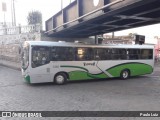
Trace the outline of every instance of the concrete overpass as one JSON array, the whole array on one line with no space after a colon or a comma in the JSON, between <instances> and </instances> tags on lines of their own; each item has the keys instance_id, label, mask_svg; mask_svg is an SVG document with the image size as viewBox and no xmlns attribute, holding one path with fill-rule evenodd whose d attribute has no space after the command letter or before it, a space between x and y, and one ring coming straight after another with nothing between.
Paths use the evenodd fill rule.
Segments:
<instances>
[{"instance_id":1,"label":"concrete overpass","mask_svg":"<svg viewBox=\"0 0 160 120\"><path fill-rule=\"evenodd\" d=\"M116 31L143 26L159 23L160 23L160 0L76 0L59 12L46 21L46 33L48 36L57 37L86 37ZM53 11L48 11L51 12Z\"/></svg>"}]
</instances>

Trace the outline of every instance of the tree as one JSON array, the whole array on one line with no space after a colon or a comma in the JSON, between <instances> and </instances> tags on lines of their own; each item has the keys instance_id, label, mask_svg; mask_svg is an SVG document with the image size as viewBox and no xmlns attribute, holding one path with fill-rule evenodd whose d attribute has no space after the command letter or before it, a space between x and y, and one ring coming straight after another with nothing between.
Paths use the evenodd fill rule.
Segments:
<instances>
[{"instance_id":1,"label":"tree","mask_svg":"<svg viewBox=\"0 0 160 120\"><path fill-rule=\"evenodd\" d=\"M42 13L38 11L32 11L30 12L29 12L27 17L28 25L34 24L38 24L42 25Z\"/></svg>"}]
</instances>

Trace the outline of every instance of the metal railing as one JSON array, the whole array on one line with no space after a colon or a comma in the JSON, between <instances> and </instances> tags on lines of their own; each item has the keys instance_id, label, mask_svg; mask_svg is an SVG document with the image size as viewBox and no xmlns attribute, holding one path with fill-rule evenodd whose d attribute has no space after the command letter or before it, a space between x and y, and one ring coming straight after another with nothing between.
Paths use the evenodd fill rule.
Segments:
<instances>
[{"instance_id":1,"label":"metal railing","mask_svg":"<svg viewBox=\"0 0 160 120\"><path fill-rule=\"evenodd\" d=\"M5 27L1 29L0 30L0 35L12 35L16 34L29 33L39 32L40 34L41 28L42 28L40 24L35 24L35 25L21 26L9 27Z\"/></svg>"}]
</instances>

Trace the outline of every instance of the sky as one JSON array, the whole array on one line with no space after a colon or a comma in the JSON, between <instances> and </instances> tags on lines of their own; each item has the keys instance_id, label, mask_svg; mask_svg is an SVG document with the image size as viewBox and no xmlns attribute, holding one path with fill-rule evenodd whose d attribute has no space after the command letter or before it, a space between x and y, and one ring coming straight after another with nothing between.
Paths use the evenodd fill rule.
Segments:
<instances>
[{"instance_id":1,"label":"sky","mask_svg":"<svg viewBox=\"0 0 160 120\"><path fill-rule=\"evenodd\" d=\"M15 0L16 19L16 23L17 25L21 24L23 27L23 25L27 25L27 18L28 12L35 10L37 10L41 12L42 13L43 23L43 28L45 28L45 21L51 17L59 11L61 10L61 0ZM160 37L160 24L155 24L157 25L154 25L143 27L132 29L122 31L118 32L115 32L115 35L119 36L122 35L127 35L130 33L136 33L140 34L145 35L147 39L153 39L155 35ZM0 22L4 22L4 12L2 12L2 2L5 2L7 5L7 12L5 12L5 18L6 22L11 22L11 0L0 0ZM67 6L70 2L70 0L65 0L63 0L63 7ZM73 0L71 0L71 1L75 1Z\"/></svg>"},{"instance_id":2,"label":"sky","mask_svg":"<svg viewBox=\"0 0 160 120\"><path fill-rule=\"evenodd\" d=\"M17 25L19 24L23 25L27 25L27 20L28 12L36 10L40 11L42 14L43 19L43 23L45 23L45 21L51 17L56 13L61 10L61 0L15 0L15 7L16 17L16 21ZM4 12L2 12L2 2L5 2L7 5L7 11L5 12L5 16L6 22L11 22L11 0L0 0L0 22L4 22ZM63 1L63 7L64 7L70 3L70 0L64 0ZM72 1L74 0L71 0Z\"/></svg>"}]
</instances>

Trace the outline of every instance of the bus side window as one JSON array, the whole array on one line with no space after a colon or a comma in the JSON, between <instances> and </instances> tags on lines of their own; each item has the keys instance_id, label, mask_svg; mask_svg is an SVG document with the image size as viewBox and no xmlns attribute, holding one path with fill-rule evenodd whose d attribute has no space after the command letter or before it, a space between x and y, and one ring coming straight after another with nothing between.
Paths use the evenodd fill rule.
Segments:
<instances>
[{"instance_id":1,"label":"bus side window","mask_svg":"<svg viewBox=\"0 0 160 120\"><path fill-rule=\"evenodd\" d=\"M108 56L107 54L107 50L104 48L96 48L95 51L95 60L106 60Z\"/></svg>"},{"instance_id":2,"label":"bus side window","mask_svg":"<svg viewBox=\"0 0 160 120\"><path fill-rule=\"evenodd\" d=\"M112 54L112 49L108 48L109 49L105 49L106 57L105 61L106 60L112 60L112 56L111 52Z\"/></svg>"},{"instance_id":3,"label":"bus side window","mask_svg":"<svg viewBox=\"0 0 160 120\"><path fill-rule=\"evenodd\" d=\"M127 58L127 53L126 49L119 49L119 58L123 60L126 60Z\"/></svg>"},{"instance_id":4,"label":"bus side window","mask_svg":"<svg viewBox=\"0 0 160 120\"><path fill-rule=\"evenodd\" d=\"M73 61L74 59L74 48L70 47L66 47L65 52L66 57L66 61Z\"/></svg>"},{"instance_id":5,"label":"bus side window","mask_svg":"<svg viewBox=\"0 0 160 120\"><path fill-rule=\"evenodd\" d=\"M49 47L37 46L33 46L32 49L32 68L38 67L49 63L50 61L49 54L50 56L50 48Z\"/></svg>"},{"instance_id":6,"label":"bus side window","mask_svg":"<svg viewBox=\"0 0 160 120\"><path fill-rule=\"evenodd\" d=\"M98 49L96 49L98 48L94 49L94 54L95 56L94 55L95 60L100 60L102 58L100 58Z\"/></svg>"},{"instance_id":7,"label":"bus side window","mask_svg":"<svg viewBox=\"0 0 160 120\"><path fill-rule=\"evenodd\" d=\"M54 47L52 47L50 51L50 57L51 61L56 61L56 48Z\"/></svg>"},{"instance_id":8,"label":"bus side window","mask_svg":"<svg viewBox=\"0 0 160 120\"><path fill-rule=\"evenodd\" d=\"M127 52L127 59L132 60L136 60L140 59L140 49L128 49Z\"/></svg>"},{"instance_id":9,"label":"bus side window","mask_svg":"<svg viewBox=\"0 0 160 120\"><path fill-rule=\"evenodd\" d=\"M141 59L153 59L153 51L150 49L142 49L141 52Z\"/></svg>"},{"instance_id":10,"label":"bus side window","mask_svg":"<svg viewBox=\"0 0 160 120\"><path fill-rule=\"evenodd\" d=\"M149 59L153 59L153 50L151 48L149 51Z\"/></svg>"},{"instance_id":11,"label":"bus side window","mask_svg":"<svg viewBox=\"0 0 160 120\"><path fill-rule=\"evenodd\" d=\"M94 60L94 53L93 48L84 48L78 47L80 48L76 48L76 60L80 61L93 60Z\"/></svg>"},{"instance_id":12,"label":"bus side window","mask_svg":"<svg viewBox=\"0 0 160 120\"><path fill-rule=\"evenodd\" d=\"M112 51L112 60L119 60L120 58L119 49L113 48Z\"/></svg>"},{"instance_id":13,"label":"bus side window","mask_svg":"<svg viewBox=\"0 0 160 120\"><path fill-rule=\"evenodd\" d=\"M74 59L74 48L70 47L55 47L51 48L51 60L54 61L73 61Z\"/></svg>"}]
</instances>

